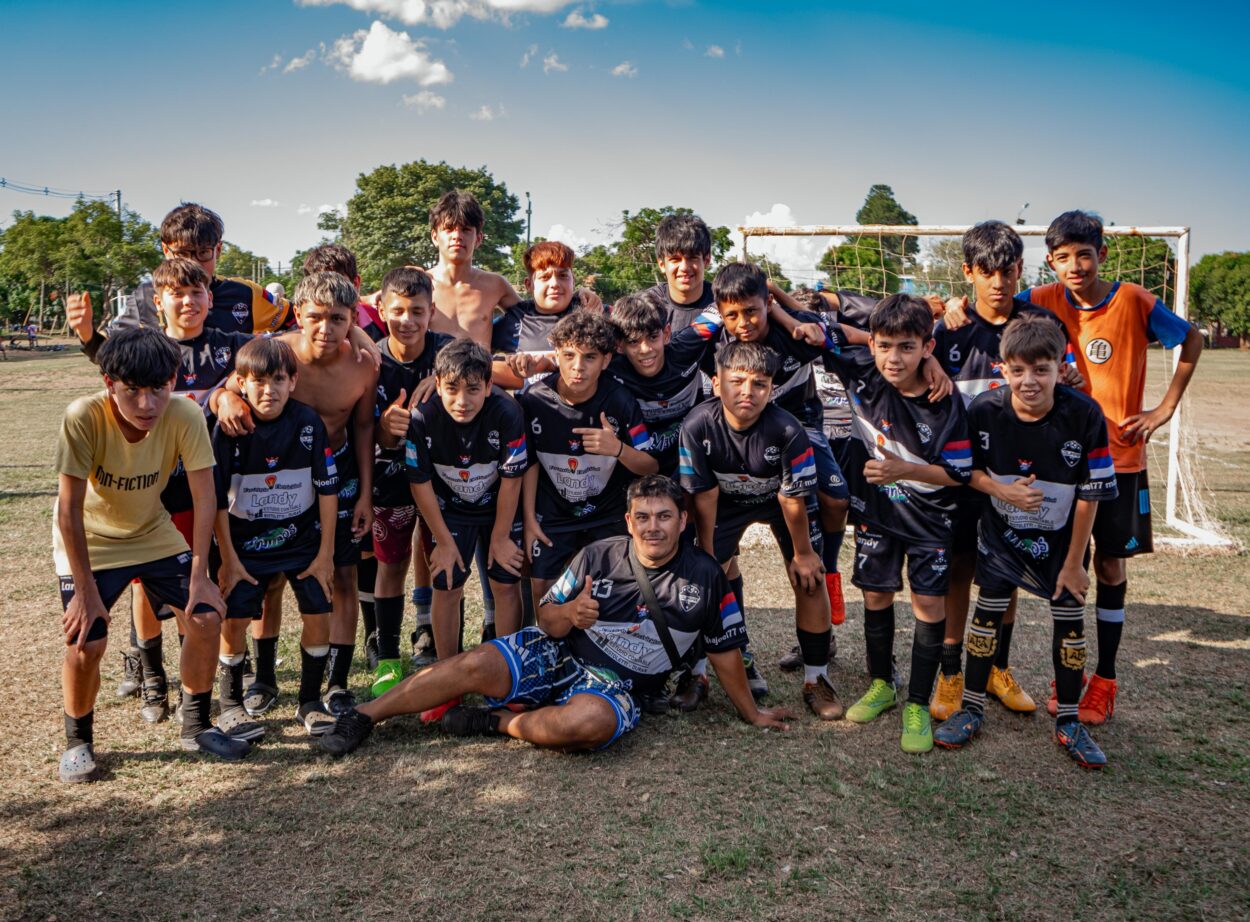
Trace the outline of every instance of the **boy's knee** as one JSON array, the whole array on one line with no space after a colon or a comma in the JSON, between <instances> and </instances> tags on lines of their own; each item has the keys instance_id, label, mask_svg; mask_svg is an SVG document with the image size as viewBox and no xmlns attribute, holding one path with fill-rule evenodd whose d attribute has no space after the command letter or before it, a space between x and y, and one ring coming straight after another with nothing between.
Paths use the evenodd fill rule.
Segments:
<instances>
[{"instance_id":1,"label":"boy's knee","mask_svg":"<svg viewBox=\"0 0 1250 922\"><path fill-rule=\"evenodd\" d=\"M221 622L214 618L205 617L192 619L188 617L180 624L180 628L184 634L187 643L217 643L225 630Z\"/></svg>"},{"instance_id":2,"label":"boy's knee","mask_svg":"<svg viewBox=\"0 0 1250 922\"><path fill-rule=\"evenodd\" d=\"M77 669L92 668L98 666L106 650L107 641L103 638L86 642L81 649L74 645L66 646L65 660L71 667Z\"/></svg>"},{"instance_id":3,"label":"boy's knee","mask_svg":"<svg viewBox=\"0 0 1250 922\"><path fill-rule=\"evenodd\" d=\"M1126 581L1127 577L1127 566L1125 558L1109 557L1095 555L1094 562L1094 569L1097 580L1102 583L1110 585L1117 585Z\"/></svg>"}]
</instances>

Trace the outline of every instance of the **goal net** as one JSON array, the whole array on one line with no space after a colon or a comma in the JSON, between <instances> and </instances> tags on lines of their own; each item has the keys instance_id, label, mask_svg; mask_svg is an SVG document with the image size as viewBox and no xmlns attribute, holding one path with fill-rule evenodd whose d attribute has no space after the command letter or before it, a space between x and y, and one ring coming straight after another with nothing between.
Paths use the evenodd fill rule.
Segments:
<instances>
[{"instance_id":1,"label":"goal net","mask_svg":"<svg viewBox=\"0 0 1250 922\"><path fill-rule=\"evenodd\" d=\"M858 291L883 297L899 291L944 298L973 295L971 285L963 277L961 238L970 226L823 225L819 226L740 226L743 258L759 261L771 272L780 271L792 284ZM1235 547L1235 543L1211 511L1212 493L1203 479L1196 414L1212 410L1195 406L1186 396L1165 432L1156 433L1149 444L1150 471L1160 481L1151 492L1158 544L1187 548ZM1190 230L1186 227L1108 227L1104 231L1109 255L1099 274L1108 280L1133 282L1150 290L1182 318L1187 318ZM1025 267L1021 288L1049 283L1056 279L1045 263L1044 225L1015 226L1025 243ZM1151 354L1145 403L1150 407L1162 396L1179 355L1178 348L1165 357ZM821 253L814 266L811 256ZM809 238L802 242L783 239Z\"/></svg>"}]
</instances>

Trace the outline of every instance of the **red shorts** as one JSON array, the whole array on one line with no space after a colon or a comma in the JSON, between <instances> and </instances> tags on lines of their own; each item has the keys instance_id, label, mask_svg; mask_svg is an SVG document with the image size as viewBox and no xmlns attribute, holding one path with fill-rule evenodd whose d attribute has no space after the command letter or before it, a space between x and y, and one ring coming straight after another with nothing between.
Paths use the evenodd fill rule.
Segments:
<instances>
[{"instance_id":1,"label":"red shorts","mask_svg":"<svg viewBox=\"0 0 1250 922\"><path fill-rule=\"evenodd\" d=\"M373 542L373 552L378 561L388 564L404 564L410 559L412 551L412 538L417 520L416 505L394 507L374 507Z\"/></svg>"}]
</instances>

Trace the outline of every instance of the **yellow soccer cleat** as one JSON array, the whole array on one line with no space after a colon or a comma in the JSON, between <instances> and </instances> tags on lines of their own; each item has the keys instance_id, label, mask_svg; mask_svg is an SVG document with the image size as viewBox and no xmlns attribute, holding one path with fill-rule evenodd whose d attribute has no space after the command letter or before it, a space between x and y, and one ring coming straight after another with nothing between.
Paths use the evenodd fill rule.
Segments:
<instances>
[{"instance_id":1,"label":"yellow soccer cleat","mask_svg":"<svg viewBox=\"0 0 1250 922\"><path fill-rule=\"evenodd\" d=\"M949 677L939 672L936 687L929 706L929 713L934 720L945 721L962 707L962 701L964 686L964 678L962 672Z\"/></svg>"},{"instance_id":2,"label":"yellow soccer cleat","mask_svg":"<svg viewBox=\"0 0 1250 922\"><path fill-rule=\"evenodd\" d=\"M987 687L987 694L998 699L1003 706L1012 711L1019 713L1033 713L1037 708L1037 703L1028 693L1024 691L1015 679L1009 667L1003 669L993 666L991 672Z\"/></svg>"}]
</instances>

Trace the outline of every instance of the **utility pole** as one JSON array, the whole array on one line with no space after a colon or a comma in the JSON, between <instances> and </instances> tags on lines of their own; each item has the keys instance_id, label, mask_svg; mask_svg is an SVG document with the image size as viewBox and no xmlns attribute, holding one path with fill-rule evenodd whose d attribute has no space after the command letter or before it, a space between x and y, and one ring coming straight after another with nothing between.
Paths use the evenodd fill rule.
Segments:
<instances>
[{"instance_id":1,"label":"utility pole","mask_svg":"<svg viewBox=\"0 0 1250 922\"><path fill-rule=\"evenodd\" d=\"M119 220L122 219L122 212L123 208L122 203L122 193L120 189L115 191L114 196L116 209Z\"/></svg>"},{"instance_id":2,"label":"utility pole","mask_svg":"<svg viewBox=\"0 0 1250 922\"><path fill-rule=\"evenodd\" d=\"M532 205L530 193L528 191L525 193L527 204L526 213L527 217L526 226L526 240L527 250L531 242L532 216Z\"/></svg>"}]
</instances>

